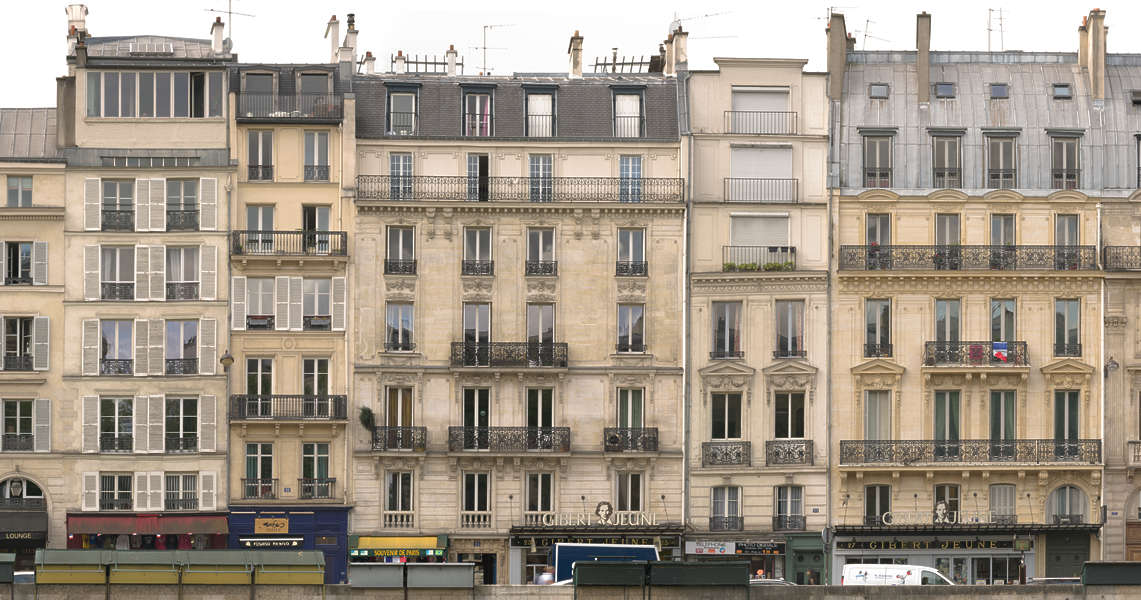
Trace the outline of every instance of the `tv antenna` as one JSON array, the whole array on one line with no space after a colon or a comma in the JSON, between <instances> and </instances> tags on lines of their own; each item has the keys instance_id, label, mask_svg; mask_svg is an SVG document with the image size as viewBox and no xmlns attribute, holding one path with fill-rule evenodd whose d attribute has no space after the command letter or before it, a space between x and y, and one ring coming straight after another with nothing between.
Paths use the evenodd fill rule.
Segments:
<instances>
[{"instance_id":1,"label":"tv antenna","mask_svg":"<svg viewBox=\"0 0 1141 600\"><path fill-rule=\"evenodd\" d=\"M203 9L207 12L218 13L225 13L227 16L227 23L231 28L229 39L232 39L233 31L233 15L236 15L246 17L255 17L257 15L239 12L234 12L232 9L233 0L227 0L227 8L225 11L217 9Z\"/></svg>"},{"instance_id":2,"label":"tv antenna","mask_svg":"<svg viewBox=\"0 0 1141 600\"><path fill-rule=\"evenodd\" d=\"M890 40L874 36L869 33L870 25L876 23L867 18L865 21L865 26L863 31L857 30L852 33L863 33L863 39L861 49L863 50L867 50L866 46L868 39L876 40L881 42L890 43Z\"/></svg>"},{"instance_id":3,"label":"tv antenna","mask_svg":"<svg viewBox=\"0 0 1141 600\"><path fill-rule=\"evenodd\" d=\"M986 29L987 33L987 44L988 52L991 52L991 44L994 30L996 25L999 36L1000 51L1004 51L1004 23L1005 21L1002 8L997 9L988 9L987 25ZM997 18L994 16L997 12Z\"/></svg>"},{"instance_id":4,"label":"tv antenna","mask_svg":"<svg viewBox=\"0 0 1141 600\"><path fill-rule=\"evenodd\" d=\"M514 24L491 24L491 25L482 25L482 45L473 47L471 48L483 51L482 52L481 74L489 74L487 67L487 50L503 50L506 48L493 48L487 46L487 36L490 29L510 27L514 26Z\"/></svg>"}]
</instances>

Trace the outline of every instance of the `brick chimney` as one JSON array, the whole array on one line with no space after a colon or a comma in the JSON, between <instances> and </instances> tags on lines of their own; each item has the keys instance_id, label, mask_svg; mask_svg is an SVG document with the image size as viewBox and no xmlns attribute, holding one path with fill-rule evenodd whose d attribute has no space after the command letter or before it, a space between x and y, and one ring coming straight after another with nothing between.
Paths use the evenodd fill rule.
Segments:
<instances>
[{"instance_id":1,"label":"brick chimney","mask_svg":"<svg viewBox=\"0 0 1141 600\"><path fill-rule=\"evenodd\" d=\"M577 29L574 34L570 39L568 50L569 58L569 78L581 78L583 69L582 60L582 48L583 38Z\"/></svg>"},{"instance_id":2,"label":"brick chimney","mask_svg":"<svg viewBox=\"0 0 1141 600\"><path fill-rule=\"evenodd\" d=\"M211 26L212 40L212 52L216 55L222 54L224 52L223 45L223 39L224 25L219 15Z\"/></svg>"},{"instance_id":3,"label":"brick chimney","mask_svg":"<svg viewBox=\"0 0 1141 600\"><path fill-rule=\"evenodd\" d=\"M454 48L454 45L450 45L449 48L445 54L446 61L447 76L455 76L457 71L457 52Z\"/></svg>"},{"instance_id":4,"label":"brick chimney","mask_svg":"<svg viewBox=\"0 0 1141 600\"><path fill-rule=\"evenodd\" d=\"M337 63L339 56L339 22L334 14L328 22L325 34L325 38L330 39L331 46L330 49L330 63Z\"/></svg>"},{"instance_id":5,"label":"brick chimney","mask_svg":"<svg viewBox=\"0 0 1141 600\"><path fill-rule=\"evenodd\" d=\"M394 72L397 74L404 74L407 72L406 61L406 57L403 55L401 50L398 50L397 54L394 61Z\"/></svg>"},{"instance_id":6,"label":"brick chimney","mask_svg":"<svg viewBox=\"0 0 1141 600\"><path fill-rule=\"evenodd\" d=\"M827 35L827 57L828 87L828 97L832 100L838 100L842 97L843 84L846 68L846 53L852 49L850 44L855 41L847 35L844 14L832 12L826 31Z\"/></svg>"},{"instance_id":7,"label":"brick chimney","mask_svg":"<svg viewBox=\"0 0 1141 600\"><path fill-rule=\"evenodd\" d=\"M931 27L931 16L924 11L917 15L916 45L917 53L916 60L917 72L918 102L927 104L930 100L931 87L930 82L930 49Z\"/></svg>"},{"instance_id":8,"label":"brick chimney","mask_svg":"<svg viewBox=\"0 0 1141 600\"><path fill-rule=\"evenodd\" d=\"M1096 101L1105 99L1105 92L1106 41L1108 29L1104 24L1105 11L1095 8L1089 14L1087 21L1087 69L1091 96Z\"/></svg>"},{"instance_id":9,"label":"brick chimney","mask_svg":"<svg viewBox=\"0 0 1141 600\"><path fill-rule=\"evenodd\" d=\"M371 75L375 74L375 58L370 51L366 51L366 54L364 59L366 74Z\"/></svg>"}]
</instances>

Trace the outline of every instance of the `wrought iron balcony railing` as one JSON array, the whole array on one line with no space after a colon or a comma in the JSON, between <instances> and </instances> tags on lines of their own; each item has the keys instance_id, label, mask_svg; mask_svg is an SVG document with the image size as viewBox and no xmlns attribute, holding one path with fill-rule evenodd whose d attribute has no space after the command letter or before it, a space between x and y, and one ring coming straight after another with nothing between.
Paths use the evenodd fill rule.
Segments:
<instances>
[{"instance_id":1,"label":"wrought iron balcony railing","mask_svg":"<svg viewBox=\"0 0 1141 600\"><path fill-rule=\"evenodd\" d=\"M633 428L625 427L606 427L603 434L604 452L617 452L634 451L657 452L659 447L658 438L658 428L654 427Z\"/></svg>"},{"instance_id":2,"label":"wrought iron balcony railing","mask_svg":"<svg viewBox=\"0 0 1141 600\"><path fill-rule=\"evenodd\" d=\"M716 349L710 352L710 359L720 360L721 359L740 359L744 358L744 350L735 349Z\"/></svg>"},{"instance_id":3,"label":"wrought iron balcony railing","mask_svg":"<svg viewBox=\"0 0 1141 600\"><path fill-rule=\"evenodd\" d=\"M951 463L957 465L968 465L976 463L1075 464L1085 464L1096 465L1101 463L1101 441L1096 439L1061 440L1047 439L1019 439L999 440L976 439L972 440L842 440L840 444L840 465L885 464L917 465Z\"/></svg>"},{"instance_id":4,"label":"wrought iron balcony railing","mask_svg":"<svg viewBox=\"0 0 1141 600\"><path fill-rule=\"evenodd\" d=\"M787 348L779 348L773 351L773 359L796 358L804 358L807 356L807 352L799 343Z\"/></svg>"},{"instance_id":5,"label":"wrought iron balcony railing","mask_svg":"<svg viewBox=\"0 0 1141 600\"><path fill-rule=\"evenodd\" d=\"M806 517L803 515L774 515L772 519L772 527L773 531L802 531L806 530Z\"/></svg>"},{"instance_id":6,"label":"wrought iron balcony railing","mask_svg":"<svg viewBox=\"0 0 1141 600\"><path fill-rule=\"evenodd\" d=\"M869 188L890 188L892 183L892 168L868 168L864 170L864 187Z\"/></svg>"},{"instance_id":7,"label":"wrought iron balcony railing","mask_svg":"<svg viewBox=\"0 0 1141 600\"><path fill-rule=\"evenodd\" d=\"M1015 169L987 169L987 187L990 189L1011 189L1016 187L1017 179L1017 173Z\"/></svg>"},{"instance_id":8,"label":"wrought iron balcony railing","mask_svg":"<svg viewBox=\"0 0 1141 600\"><path fill-rule=\"evenodd\" d=\"M166 221L167 231L197 231L199 228L199 211L196 209L182 210L184 209L167 209L166 214Z\"/></svg>"},{"instance_id":9,"label":"wrought iron balcony railing","mask_svg":"<svg viewBox=\"0 0 1141 600\"><path fill-rule=\"evenodd\" d=\"M197 300L199 297L199 282L166 282L166 300Z\"/></svg>"},{"instance_id":10,"label":"wrought iron balcony railing","mask_svg":"<svg viewBox=\"0 0 1141 600\"><path fill-rule=\"evenodd\" d=\"M272 181L274 177L274 169L273 165L248 165L247 178L250 181Z\"/></svg>"},{"instance_id":11,"label":"wrought iron balcony railing","mask_svg":"<svg viewBox=\"0 0 1141 600\"><path fill-rule=\"evenodd\" d=\"M330 178L330 167L327 165L304 165L304 181L314 181L327 182Z\"/></svg>"},{"instance_id":12,"label":"wrought iron balcony railing","mask_svg":"<svg viewBox=\"0 0 1141 600\"><path fill-rule=\"evenodd\" d=\"M99 438L100 440L100 451L106 453L120 453L133 451L133 434L109 433L101 433Z\"/></svg>"},{"instance_id":13,"label":"wrought iron balcony railing","mask_svg":"<svg viewBox=\"0 0 1141 600\"><path fill-rule=\"evenodd\" d=\"M198 358L182 358L180 359L165 359L165 375L189 375L198 373Z\"/></svg>"},{"instance_id":14,"label":"wrought iron balcony railing","mask_svg":"<svg viewBox=\"0 0 1141 600\"><path fill-rule=\"evenodd\" d=\"M729 110L724 112L725 132L732 134L772 135L795 135L797 131L797 112L791 111L741 111Z\"/></svg>"},{"instance_id":15,"label":"wrought iron balcony railing","mask_svg":"<svg viewBox=\"0 0 1141 600\"><path fill-rule=\"evenodd\" d=\"M410 275L415 275L417 272L417 260L398 260L386 259L384 263L385 274Z\"/></svg>"},{"instance_id":16,"label":"wrought iron balcony railing","mask_svg":"<svg viewBox=\"0 0 1141 600\"><path fill-rule=\"evenodd\" d=\"M230 419L305 420L343 420L347 418L347 400L345 395L262 395L236 394L231 396Z\"/></svg>"},{"instance_id":17,"label":"wrought iron balcony railing","mask_svg":"<svg viewBox=\"0 0 1141 600\"><path fill-rule=\"evenodd\" d=\"M846 245L840 247L839 270L1097 270L1096 246L1060 245L1051 246L1035 245L936 245L930 246L908 245Z\"/></svg>"},{"instance_id":18,"label":"wrought iron balcony railing","mask_svg":"<svg viewBox=\"0 0 1141 600\"><path fill-rule=\"evenodd\" d=\"M868 358L885 357L891 357L893 352L893 345L886 343L864 343L864 357Z\"/></svg>"},{"instance_id":19,"label":"wrought iron balcony railing","mask_svg":"<svg viewBox=\"0 0 1141 600\"><path fill-rule=\"evenodd\" d=\"M383 514L383 527L391 529L410 529L415 527L415 511L395 511L385 510Z\"/></svg>"},{"instance_id":20,"label":"wrought iron balcony railing","mask_svg":"<svg viewBox=\"0 0 1141 600\"><path fill-rule=\"evenodd\" d=\"M135 282L101 282L100 288L101 292L101 299L106 300L135 300Z\"/></svg>"},{"instance_id":21,"label":"wrought iron balcony railing","mask_svg":"<svg viewBox=\"0 0 1141 600\"><path fill-rule=\"evenodd\" d=\"M278 480L275 478L241 478L242 499L277 499L277 486Z\"/></svg>"},{"instance_id":22,"label":"wrought iron balcony railing","mask_svg":"<svg viewBox=\"0 0 1141 600\"><path fill-rule=\"evenodd\" d=\"M303 329L307 331L331 331L332 319L331 315L305 315L303 318Z\"/></svg>"},{"instance_id":23,"label":"wrought iron balcony railing","mask_svg":"<svg viewBox=\"0 0 1141 600\"><path fill-rule=\"evenodd\" d=\"M125 497L119 498L114 496L113 493L101 493L99 501L99 510L104 511L127 511L132 510L132 501L130 497Z\"/></svg>"},{"instance_id":24,"label":"wrought iron balcony railing","mask_svg":"<svg viewBox=\"0 0 1141 600\"><path fill-rule=\"evenodd\" d=\"M1082 344L1078 343L1056 343L1053 345L1054 349L1054 357L1082 357Z\"/></svg>"},{"instance_id":25,"label":"wrought iron balcony railing","mask_svg":"<svg viewBox=\"0 0 1141 600\"><path fill-rule=\"evenodd\" d=\"M19 285L33 285L35 280L29 275L22 274L14 276L9 275L4 277L4 285L8 286Z\"/></svg>"},{"instance_id":26,"label":"wrought iron balcony railing","mask_svg":"<svg viewBox=\"0 0 1141 600\"><path fill-rule=\"evenodd\" d=\"M6 452L11 452L34 451L34 434L28 433L4 433L0 442L0 449Z\"/></svg>"},{"instance_id":27,"label":"wrought iron balcony railing","mask_svg":"<svg viewBox=\"0 0 1141 600\"><path fill-rule=\"evenodd\" d=\"M494 135L492 115L484 113L465 113L463 135L470 137L489 137Z\"/></svg>"},{"instance_id":28,"label":"wrought iron balcony railing","mask_svg":"<svg viewBox=\"0 0 1141 600\"><path fill-rule=\"evenodd\" d=\"M996 342L988 341L930 341L925 343L923 365L928 367L935 366L1014 366L1021 367L1030 365L1027 342L1023 341Z\"/></svg>"},{"instance_id":29,"label":"wrought iron balcony railing","mask_svg":"<svg viewBox=\"0 0 1141 600\"><path fill-rule=\"evenodd\" d=\"M298 478L298 497L301 499L332 499L336 497L335 490L336 478Z\"/></svg>"},{"instance_id":30,"label":"wrought iron balcony railing","mask_svg":"<svg viewBox=\"0 0 1141 600\"><path fill-rule=\"evenodd\" d=\"M1141 246L1107 246L1102 249L1103 255L1102 259L1103 266L1106 271L1122 271L1141 270Z\"/></svg>"},{"instance_id":31,"label":"wrought iron balcony railing","mask_svg":"<svg viewBox=\"0 0 1141 600\"><path fill-rule=\"evenodd\" d=\"M100 359L100 375L133 375L133 359Z\"/></svg>"},{"instance_id":32,"label":"wrought iron balcony railing","mask_svg":"<svg viewBox=\"0 0 1141 600\"><path fill-rule=\"evenodd\" d=\"M165 496L164 501L164 509L169 511L186 510L198 510L199 506L199 502L197 496L190 496L182 497L176 493L173 493Z\"/></svg>"},{"instance_id":33,"label":"wrought iron balcony railing","mask_svg":"<svg viewBox=\"0 0 1141 600\"><path fill-rule=\"evenodd\" d=\"M947 188L954 189L962 187L962 172L960 168L935 168L933 175L934 188Z\"/></svg>"},{"instance_id":34,"label":"wrought iron balcony railing","mask_svg":"<svg viewBox=\"0 0 1141 600\"><path fill-rule=\"evenodd\" d=\"M570 427L475 427L453 426L448 429L448 444L450 452L473 451L504 452L526 452L531 451L570 452Z\"/></svg>"},{"instance_id":35,"label":"wrought iron balcony railing","mask_svg":"<svg viewBox=\"0 0 1141 600\"><path fill-rule=\"evenodd\" d=\"M7 355L3 356L3 367L5 371L33 371L33 356L26 354L24 355Z\"/></svg>"},{"instance_id":36,"label":"wrought iron balcony railing","mask_svg":"<svg viewBox=\"0 0 1141 600\"><path fill-rule=\"evenodd\" d=\"M702 443L702 466L751 465L751 441L712 441Z\"/></svg>"},{"instance_id":37,"label":"wrought iron balcony railing","mask_svg":"<svg viewBox=\"0 0 1141 600\"><path fill-rule=\"evenodd\" d=\"M386 353L387 352L413 352L416 348L415 343L406 340L404 341L395 341L389 340L384 343Z\"/></svg>"},{"instance_id":38,"label":"wrought iron balcony railing","mask_svg":"<svg viewBox=\"0 0 1141 600\"><path fill-rule=\"evenodd\" d=\"M461 274L467 276L494 276L494 261L490 260L463 260L461 264Z\"/></svg>"},{"instance_id":39,"label":"wrought iron balcony railing","mask_svg":"<svg viewBox=\"0 0 1141 600\"><path fill-rule=\"evenodd\" d=\"M744 527L744 518L741 516L713 516L709 518L709 531L741 531Z\"/></svg>"},{"instance_id":40,"label":"wrought iron balcony railing","mask_svg":"<svg viewBox=\"0 0 1141 600\"><path fill-rule=\"evenodd\" d=\"M357 197L364 200L433 201L550 202L576 202L681 203L684 196L683 180L678 178L568 177L497 177L451 176L372 175L358 175L357 180Z\"/></svg>"},{"instance_id":41,"label":"wrought iron balcony railing","mask_svg":"<svg viewBox=\"0 0 1141 600\"><path fill-rule=\"evenodd\" d=\"M616 344L616 353L644 353L648 350L646 344L642 342L620 342Z\"/></svg>"},{"instance_id":42,"label":"wrought iron balcony railing","mask_svg":"<svg viewBox=\"0 0 1141 600\"><path fill-rule=\"evenodd\" d=\"M1080 186L1080 169L1051 169L1051 185L1052 189L1078 189Z\"/></svg>"},{"instance_id":43,"label":"wrought iron balcony railing","mask_svg":"<svg viewBox=\"0 0 1141 600\"><path fill-rule=\"evenodd\" d=\"M169 434L165 436L165 449L167 453L190 453L197 452L198 448L198 436L194 434L178 435L171 435Z\"/></svg>"},{"instance_id":44,"label":"wrought iron balcony railing","mask_svg":"<svg viewBox=\"0 0 1141 600\"><path fill-rule=\"evenodd\" d=\"M246 320L246 330L275 330L275 315L247 315Z\"/></svg>"},{"instance_id":45,"label":"wrought iron balcony railing","mask_svg":"<svg viewBox=\"0 0 1141 600\"><path fill-rule=\"evenodd\" d=\"M556 276L558 263L555 261L534 261L528 260L525 264L525 275L530 276Z\"/></svg>"},{"instance_id":46,"label":"wrought iron balcony railing","mask_svg":"<svg viewBox=\"0 0 1141 600\"><path fill-rule=\"evenodd\" d=\"M0 498L0 509L5 510L17 510L40 511L46 510L46 501L42 498L28 498L20 497L10 498Z\"/></svg>"},{"instance_id":47,"label":"wrought iron balcony railing","mask_svg":"<svg viewBox=\"0 0 1141 600\"><path fill-rule=\"evenodd\" d=\"M231 252L235 255L259 256L347 256L347 233L342 231L266 231L244 230L231 232Z\"/></svg>"},{"instance_id":48,"label":"wrought iron balcony railing","mask_svg":"<svg viewBox=\"0 0 1141 600\"><path fill-rule=\"evenodd\" d=\"M427 427L412 427L382 426L374 429L372 435L372 442L371 446L373 451L410 451L421 452L425 451L427 442Z\"/></svg>"},{"instance_id":49,"label":"wrought iron balcony railing","mask_svg":"<svg viewBox=\"0 0 1141 600\"><path fill-rule=\"evenodd\" d=\"M723 179L723 198L725 202L762 203L793 203L798 202L798 180L793 178L747 178L731 177Z\"/></svg>"},{"instance_id":50,"label":"wrought iron balcony railing","mask_svg":"<svg viewBox=\"0 0 1141 600\"><path fill-rule=\"evenodd\" d=\"M618 276L638 276L643 277L648 275L648 263L644 261L617 261L615 274Z\"/></svg>"},{"instance_id":51,"label":"wrought iron balcony railing","mask_svg":"<svg viewBox=\"0 0 1141 600\"><path fill-rule=\"evenodd\" d=\"M1078 525L1090 523L1090 521L1085 514L1076 513L1072 514L1068 513L1059 513L1050 515L1050 523L1057 525Z\"/></svg>"},{"instance_id":52,"label":"wrought iron balcony railing","mask_svg":"<svg viewBox=\"0 0 1141 600\"><path fill-rule=\"evenodd\" d=\"M238 122L339 122L342 118L342 96L338 94L301 94L289 95L248 93L240 92L238 96L238 111L236 117Z\"/></svg>"},{"instance_id":53,"label":"wrought iron balcony railing","mask_svg":"<svg viewBox=\"0 0 1141 600\"><path fill-rule=\"evenodd\" d=\"M102 210L101 227L102 231L133 231L134 227L134 209L105 209Z\"/></svg>"},{"instance_id":54,"label":"wrought iron balcony railing","mask_svg":"<svg viewBox=\"0 0 1141 600\"><path fill-rule=\"evenodd\" d=\"M528 368L545 367L566 368L568 359L568 345L564 343L498 342L477 343L473 342L453 342L451 349L451 365L457 367L523 367Z\"/></svg>"},{"instance_id":55,"label":"wrought iron balcony railing","mask_svg":"<svg viewBox=\"0 0 1141 600\"><path fill-rule=\"evenodd\" d=\"M813 439L775 439L766 441L766 465L812 465L814 461L813 451L814 453Z\"/></svg>"},{"instance_id":56,"label":"wrought iron balcony railing","mask_svg":"<svg viewBox=\"0 0 1141 600\"><path fill-rule=\"evenodd\" d=\"M796 247L786 246L723 246L723 264L722 268L723 272L792 271L796 269Z\"/></svg>"}]
</instances>

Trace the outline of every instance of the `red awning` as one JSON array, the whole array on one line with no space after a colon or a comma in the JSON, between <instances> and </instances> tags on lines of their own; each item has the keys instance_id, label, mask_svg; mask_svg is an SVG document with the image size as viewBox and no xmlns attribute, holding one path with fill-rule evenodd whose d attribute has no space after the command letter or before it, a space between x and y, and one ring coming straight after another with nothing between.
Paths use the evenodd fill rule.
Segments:
<instances>
[{"instance_id":1,"label":"red awning","mask_svg":"<svg viewBox=\"0 0 1141 600\"><path fill-rule=\"evenodd\" d=\"M228 534L227 516L221 515L71 515L67 516L67 533L72 534L136 534L143 535L166 534Z\"/></svg>"}]
</instances>

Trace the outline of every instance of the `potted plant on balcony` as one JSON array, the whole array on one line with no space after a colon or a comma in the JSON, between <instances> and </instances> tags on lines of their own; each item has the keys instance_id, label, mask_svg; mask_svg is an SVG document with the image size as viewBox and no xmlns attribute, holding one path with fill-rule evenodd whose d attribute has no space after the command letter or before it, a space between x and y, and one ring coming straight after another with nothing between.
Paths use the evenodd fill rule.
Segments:
<instances>
[{"instance_id":1,"label":"potted plant on balcony","mask_svg":"<svg viewBox=\"0 0 1141 600\"><path fill-rule=\"evenodd\" d=\"M723 265L723 272L736 272L738 269L738 264L730 262L724 262Z\"/></svg>"},{"instance_id":2,"label":"potted plant on balcony","mask_svg":"<svg viewBox=\"0 0 1141 600\"><path fill-rule=\"evenodd\" d=\"M364 428L370 432L375 432L376 428L376 424L375 415L371 408L362 405L359 412L359 421Z\"/></svg>"}]
</instances>

